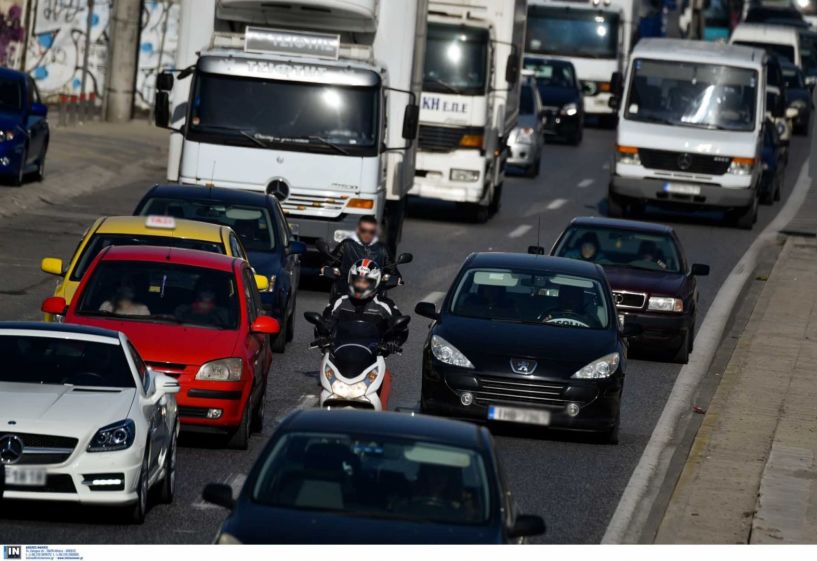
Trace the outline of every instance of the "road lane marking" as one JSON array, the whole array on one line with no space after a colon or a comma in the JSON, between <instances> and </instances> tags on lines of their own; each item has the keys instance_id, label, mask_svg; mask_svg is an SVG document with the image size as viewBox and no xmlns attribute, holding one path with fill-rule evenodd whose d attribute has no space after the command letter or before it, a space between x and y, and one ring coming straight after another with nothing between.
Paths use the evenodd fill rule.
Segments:
<instances>
[{"instance_id":1,"label":"road lane marking","mask_svg":"<svg viewBox=\"0 0 817 561\"><path fill-rule=\"evenodd\" d=\"M560 208L566 204L568 199L558 198L549 203L546 208L548 210L556 210Z\"/></svg>"},{"instance_id":2,"label":"road lane marking","mask_svg":"<svg viewBox=\"0 0 817 561\"><path fill-rule=\"evenodd\" d=\"M755 270L758 256L767 245L775 242L779 232L794 218L807 196L810 185L808 170L809 159L803 163L793 190L784 206L748 248L719 289L696 335L694 350L690 355L688 363L681 368L660 417L628 482L602 539L603 544L639 543L658 495L661 491L678 444L676 440L686 427L679 426L688 413L701 381L708 371L722 340L730 317L744 286Z\"/></svg>"},{"instance_id":3,"label":"road lane marking","mask_svg":"<svg viewBox=\"0 0 817 561\"><path fill-rule=\"evenodd\" d=\"M445 292L439 291L433 291L426 295L421 301L424 302L428 302L432 303L436 306L441 302L445 295Z\"/></svg>"},{"instance_id":4,"label":"road lane marking","mask_svg":"<svg viewBox=\"0 0 817 561\"><path fill-rule=\"evenodd\" d=\"M518 238L524 235L532 229L531 225L524 224L519 226L509 233L507 237L514 238Z\"/></svg>"},{"instance_id":5,"label":"road lane marking","mask_svg":"<svg viewBox=\"0 0 817 561\"><path fill-rule=\"evenodd\" d=\"M577 185L578 188L586 188L593 184L595 180L591 178L588 178L581 180Z\"/></svg>"}]
</instances>

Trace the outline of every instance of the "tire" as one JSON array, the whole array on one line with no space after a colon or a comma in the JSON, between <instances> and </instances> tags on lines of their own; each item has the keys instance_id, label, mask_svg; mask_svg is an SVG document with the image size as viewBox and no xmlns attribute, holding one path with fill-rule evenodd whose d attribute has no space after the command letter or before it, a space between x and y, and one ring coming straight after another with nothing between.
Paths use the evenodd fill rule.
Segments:
<instances>
[{"instance_id":1,"label":"tire","mask_svg":"<svg viewBox=\"0 0 817 561\"><path fill-rule=\"evenodd\" d=\"M144 522L148 507L149 490L148 483L148 464L149 452L147 449L141 465L139 480L137 486L137 498L135 503L127 507L126 512L127 521L133 524L140 525Z\"/></svg>"},{"instance_id":2,"label":"tire","mask_svg":"<svg viewBox=\"0 0 817 561\"><path fill-rule=\"evenodd\" d=\"M503 185L501 182L500 184L496 186L494 192L493 197L489 206L491 216L499 212L501 204L501 200Z\"/></svg>"},{"instance_id":3,"label":"tire","mask_svg":"<svg viewBox=\"0 0 817 561\"><path fill-rule=\"evenodd\" d=\"M291 342L294 338L294 312L295 308L293 305L293 311L290 315L287 322L286 327L286 341L287 343Z\"/></svg>"},{"instance_id":4,"label":"tire","mask_svg":"<svg viewBox=\"0 0 817 561\"><path fill-rule=\"evenodd\" d=\"M469 217L471 221L478 224L482 224L486 222L490 215L490 211L492 209L488 206L483 206L477 203L474 203L469 205L468 211Z\"/></svg>"},{"instance_id":5,"label":"tire","mask_svg":"<svg viewBox=\"0 0 817 561\"><path fill-rule=\"evenodd\" d=\"M26 162L28 153L28 147L29 146L25 145L21 158L21 162L18 170L16 175L12 177L11 181L13 186L17 187L21 187L24 183Z\"/></svg>"},{"instance_id":6,"label":"tire","mask_svg":"<svg viewBox=\"0 0 817 561\"><path fill-rule=\"evenodd\" d=\"M265 409L265 399L267 387L266 382L265 382L261 390L259 401L253 409L250 427L251 432L258 433L262 432L264 423Z\"/></svg>"},{"instance_id":7,"label":"tire","mask_svg":"<svg viewBox=\"0 0 817 561\"><path fill-rule=\"evenodd\" d=\"M540 159L535 162L537 163L527 167L525 171L525 176L529 178L534 178L538 176L540 171L541 160Z\"/></svg>"},{"instance_id":8,"label":"tire","mask_svg":"<svg viewBox=\"0 0 817 561\"><path fill-rule=\"evenodd\" d=\"M162 481L159 491L159 501L164 504L172 504L175 493L176 480L177 445L178 427L178 422L173 429L170 443L167 454L165 458L164 467L165 475Z\"/></svg>"},{"instance_id":9,"label":"tire","mask_svg":"<svg viewBox=\"0 0 817 561\"><path fill-rule=\"evenodd\" d=\"M757 220L758 206L758 197L753 197L753 203L747 207L733 211L732 221L736 227L747 230L751 230Z\"/></svg>"},{"instance_id":10,"label":"tire","mask_svg":"<svg viewBox=\"0 0 817 561\"><path fill-rule=\"evenodd\" d=\"M36 171L33 176L36 181L41 182L44 180L45 174L45 164L48 142L47 138L45 143L38 159L38 167Z\"/></svg>"},{"instance_id":11,"label":"tire","mask_svg":"<svg viewBox=\"0 0 817 561\"><path fill-rule=\"evenodd\" d=\"M774 200L774 192L775 188L774 184L769 186L768 190L763 191L760 195L759 199L759 203L765 205L772 205Z\"/></svg>"},{"instance_id":12,"label":"tire","mask_svg":"<svg viewBox=\"0 0 817 561\"><path fill-rule=\"evenodd\" d=\"M618 196L612 193L613 192L608 192L607 207L607 216L613 218L621 218L625 216L626 204L621 201Z\"/></svg>"},{"instance_id":13,"label":"tire","mask_svg":"<svg viewBox=\"0 0 817 561\"><path fill-rule=\"evenodd\" d=\"M690 351L691 351L691 342L690 340L693 335L690 331L687 331L679 347L675 352L672 357L672 362L680 364L684 364L688 363Z\"/></svg>"},{"instance_id":14,"label":"tire","mask_svg":"<svg viewBox=\"0 0 817 561\"><path fill-rule=\"evenodd\" d=\"M781 187L784 181L783 180L783 176L779 177L774 190L773 197L773 201L778 203L781 199Z\"/></svg>"},{"instance_id":15,"label":"tire","mask_svg":"<svg viewBox=\"0 0 817 561\"><path fill-rule=\"evenodd\" d=\"M290 317L284 316L280 322L280 332L276 335L272 343L272 351L276 353L284 353L287 341L287 332L289 328Z\"/></svg>"},{"instance_id":16,"label":"tire","mask_svg":"<svg viewBox=\"0 0 817 561\"><path fill-rule=\"evenodd\" d=\"M243 413L240 424L233 431L226 446L231 449L242 450L247 450L249 446L250 435L251 429L250 424L250 411L251 407L249 403L248 403Z\"/></svg>"}]
</instances>

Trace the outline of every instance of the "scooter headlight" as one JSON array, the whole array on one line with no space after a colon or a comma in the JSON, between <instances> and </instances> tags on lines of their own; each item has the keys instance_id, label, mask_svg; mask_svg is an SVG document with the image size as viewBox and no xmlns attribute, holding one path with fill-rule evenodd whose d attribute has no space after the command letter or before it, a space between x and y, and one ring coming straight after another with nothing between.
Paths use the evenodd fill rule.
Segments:
<instances>
[{"instance_id":1,"label":"scooter headlight","mask_svg":"<svg viewBox=\"0 0 817 561\"><path fill-rule=\"evenodd\" d=\"M332 393L337 396L346 399L356 399L364 396L369 386L364 382L360 382L353 384L347 384L337 379L332 385Z\"/></svg>"}]
</instances>

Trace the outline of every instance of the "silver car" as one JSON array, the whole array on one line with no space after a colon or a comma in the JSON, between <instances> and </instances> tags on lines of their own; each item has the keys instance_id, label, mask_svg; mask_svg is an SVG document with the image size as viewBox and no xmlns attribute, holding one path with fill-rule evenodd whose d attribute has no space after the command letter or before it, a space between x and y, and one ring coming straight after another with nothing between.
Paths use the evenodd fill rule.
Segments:
<instances>
[{"instance_id":1,"label":"silver car","mask_svg":"<svg viewBox=\"0 0 817 561\"><path fill-rule=\"evenodd\" d=\"M526 78L521 85L520 96L520 106L518 124L510 133L508 143L510 154L507 164L516 168L524 170L525 175L529 177L536 177L539 173L541 154L544 139L541 118L543 107L534 78Z\"/></svg>"}]
</instances>

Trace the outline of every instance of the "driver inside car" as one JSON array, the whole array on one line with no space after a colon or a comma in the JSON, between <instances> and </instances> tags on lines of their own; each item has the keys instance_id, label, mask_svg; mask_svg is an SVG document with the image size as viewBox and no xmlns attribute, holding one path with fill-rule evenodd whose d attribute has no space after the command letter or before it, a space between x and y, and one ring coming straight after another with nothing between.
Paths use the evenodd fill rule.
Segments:
<instances>
[{"instance_id":1,"label":"driver inside car","mask_svg":"<svg viewBox=\"0 0 817 561\"><path fill-rule=\"evenodd\" d=\"M227 314L225 309L218 305L216 288L213 284L205 280L200 280L196 287L194 301L189 305L181 305L176 310L175 315L179 320L184 322L205 325L225 326L229 324Z\"/></svg>"},{"instance_id":2,"label":"driver inside car","mask_svg":"<svg viewBox=\"0 0 817 561\"><path fill-rule=\"evenodd\" d=\"M599 320L596 314L596 307L590 303L586 301L584 288L579 287L563 285L559 287L557 307L551 310L545 319L545 323L557 324L564 323L569 325L577 322L581 323L585 327L598 327Z\"/></svg>"}]
</instances>

